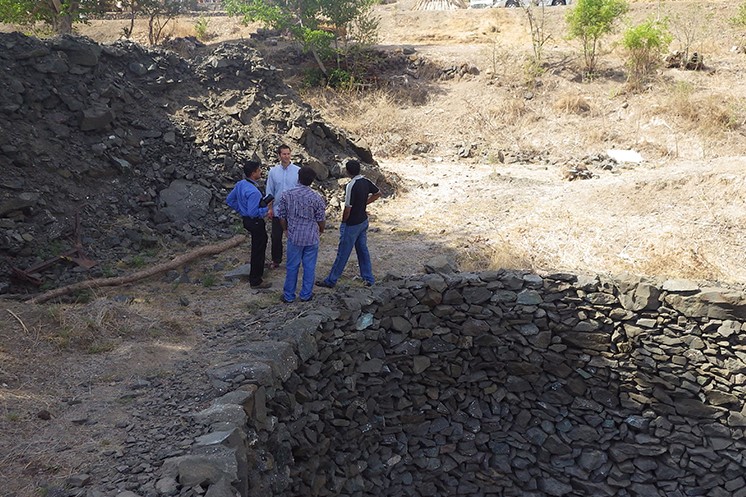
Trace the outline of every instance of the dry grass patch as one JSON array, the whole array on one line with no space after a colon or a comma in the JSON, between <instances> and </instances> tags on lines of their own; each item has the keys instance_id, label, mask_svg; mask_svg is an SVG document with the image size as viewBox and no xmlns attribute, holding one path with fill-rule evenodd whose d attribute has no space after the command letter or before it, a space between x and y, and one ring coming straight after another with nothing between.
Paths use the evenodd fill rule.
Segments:
<instances>
[{"instance_id":1,"label":"dry grass patch","mask_svg":"<svg viewBox=\"0 0 746 497\"><path fill-rule=\"evenodd\" d=\"M741 128L746 121L746 115L743 99L724 94L701 91L691 83L677 82L669 88L663 106L654 107L659 115L667 115L676 117L688 124L687 129L692 130L696 129L707 135L718 135Z\"/></svg>"},{"instance_id":2,"label":"dry grass patch","mask_svg":"<svg viewBox=\"0 0 746 497\"><path fill-rule=\"evenodd\" d=\"M581 115L590 112L591 108L590 104L583 96L576 94L563 94L553 102L553 107L557 112Z\"/></svg>"},{"instance_id":3,"label":"dry grass patch","mask_svg":"<svg viewBox=\"0 0 746 497\"><path fill-rule=\"evenodd\" d=\"M429 127L412 121L394 94L385 90L377 90L350 98L349 95L337 93L324 89L311 89L304 92L304 97L314 108L322 109L323 117L355 135L362 136L377 156L386 157L406 154L413 143L429 143L429 139L424 130Z\"/></svg>"},{"instance_id":4,"label":"dry grass patch","mask_svg":"<svg viewBox=\"0 0 746 497\"><path fill-rule=\"evenodd\" d=\"M468 240L468 245L459 248L457 252L457 261L461 270L472 271L479 271L505 269L521 269L536 270L536 261L534 256L523 247L518 247L516 243L498 234L498 240L489 240L481 236L476 236Z\"/></svg>"},{"instance_id":5,"label":"dry grass patch","mask_svg":"<svg viewBox=\"0 0 746 497\"><path fill-rule=\"evenodd\" d=\"M153 311L137 303L121 303L105 298L98 298L85 305L59 305L49 307L49 316L56 326L46 328L45 339L61 348L84 351L88 353L98 353L111 351L124 339L146 339L176 337L182 336L184 332L179 322L165 316L154 317L147 314Z\"/></svg>"}]
</instances>

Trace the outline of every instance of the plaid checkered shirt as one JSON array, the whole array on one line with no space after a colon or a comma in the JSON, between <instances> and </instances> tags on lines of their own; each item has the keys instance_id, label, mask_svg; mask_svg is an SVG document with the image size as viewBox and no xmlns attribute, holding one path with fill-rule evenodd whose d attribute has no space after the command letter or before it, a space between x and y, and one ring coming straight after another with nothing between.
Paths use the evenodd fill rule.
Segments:
<instances>
[{"instance_id":1,"label":"plaid checkered shirt","mask_svg":"<svg viewBox=\"0 0 746 497\"><path fill-rule=\"evenodd\" d=\"M288 227L288 239L297 246L304 246L315 245L319 243L319 222L325 221L325 201L320 195L307 186L302 185L284 192L273 212L276 216L287 221Z\"/></svg>"}]
</instances>

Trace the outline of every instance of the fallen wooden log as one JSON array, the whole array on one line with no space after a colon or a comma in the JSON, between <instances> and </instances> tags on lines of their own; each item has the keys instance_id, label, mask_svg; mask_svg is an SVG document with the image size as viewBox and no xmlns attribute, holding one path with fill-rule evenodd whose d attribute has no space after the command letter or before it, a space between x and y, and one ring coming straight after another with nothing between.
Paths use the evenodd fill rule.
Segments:
<instances>
[{"instance_id":1,"label":"fallen wooden log","mask_svg":"<svg viewBox=\"0 0 746 497\"><path fill-rule=\"evenodd\" d=\"M80 282L46 292L30 299L28 303L37 304L45 302L51 299L82 290L111 286L118 286L141 280L157 274L177 268L191 261L205 256L217 254L237 246L246 241L246 235L238 235L223 242L198 248L185 254L180 255L165 263L125 276L110 278L99 278Z\"/></svg>"}]
</instances>

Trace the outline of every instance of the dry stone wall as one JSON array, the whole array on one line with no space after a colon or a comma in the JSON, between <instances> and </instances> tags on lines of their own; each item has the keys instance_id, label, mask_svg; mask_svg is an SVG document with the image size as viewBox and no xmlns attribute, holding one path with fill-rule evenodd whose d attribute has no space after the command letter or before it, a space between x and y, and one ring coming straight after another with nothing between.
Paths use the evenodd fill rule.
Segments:
<instances>
[{"instance_id":1,"label":"dry stone wall","mask_svg":"<svg viewBox=\"0 0 746 497\"><path fill-rule=\"evenodd\" d=\"M651 282L503 271L478 273L429 274L339 296L339 305L308 314L269 334L265 343L246 345L244 363L224 365L211 371L212 384L227 395L197 417L213 428L202 451L219 450L224 468L200 483L219 496L218 488L243 495L442 496L746 496L744 449L746 361L746 299L743 291L701 287L686 281ZM165 465L172 480L198 482L186 463L192 456L183 456Z\"/></svg>"}]
</instances>

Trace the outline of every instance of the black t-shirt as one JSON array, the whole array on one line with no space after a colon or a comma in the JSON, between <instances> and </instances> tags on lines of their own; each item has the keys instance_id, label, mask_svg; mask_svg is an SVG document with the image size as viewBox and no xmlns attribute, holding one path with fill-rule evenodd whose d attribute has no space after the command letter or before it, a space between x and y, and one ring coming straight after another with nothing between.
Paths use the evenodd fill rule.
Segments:
<instances>
[{"instance_id":1,"label":"black t-shirt","mask_svg":"<svg viewBox=\"0 0 746 497\"><path fill-rule=\"evenodd\" d=\"M364 222L367 218L366 208L369 195L379 193L379 188L365 177L357 176L347 185L346 192L347 201L346 206L350 206L350 212L346 222L347 225L356 225Z\"/></svg>"}]
</instances>

